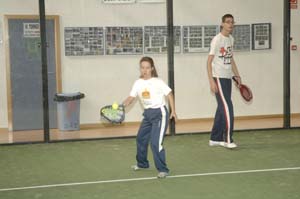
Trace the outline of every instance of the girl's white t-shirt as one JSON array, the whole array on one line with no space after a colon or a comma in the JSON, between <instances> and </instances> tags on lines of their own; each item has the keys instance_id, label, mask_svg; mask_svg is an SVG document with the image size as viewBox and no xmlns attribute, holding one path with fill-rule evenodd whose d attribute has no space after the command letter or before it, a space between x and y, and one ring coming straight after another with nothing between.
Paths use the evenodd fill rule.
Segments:
<instances>
[{"instance_id":1,"label":"girl's white t-shirt","mask_svg":"<svg viewBox=\"0 0 300 199\"><path fill-rule=\"evenodd\" d=\"M171 90L167 84L162 80L154 77L147 80L141 79L136 80L134 84L130 93L130 96L134 97L138 96L141 102L145 109L152 108L159 108L166 105L165 96L167 96L171 91Z\"/></svg>"}]
</instances>

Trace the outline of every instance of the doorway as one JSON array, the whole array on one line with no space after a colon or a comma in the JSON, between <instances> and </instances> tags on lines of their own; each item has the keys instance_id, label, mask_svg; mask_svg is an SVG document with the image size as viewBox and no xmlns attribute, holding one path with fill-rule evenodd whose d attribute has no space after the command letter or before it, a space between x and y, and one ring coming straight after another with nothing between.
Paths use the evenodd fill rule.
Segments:
<instances>
[{"instance_id":1,"label":"doorway","mask_svg":"<svg viewBox=\"0 0 300 199\"><path fill-rule=\"evenodd\" d=\"M5 15L7 29L6 27L8 37L6 50L8 54L7 57L7 77L8 113L8 126L10 131L33 130L43 129L43 109L42 86L42 71L39 27L40 25L38 16L15 16ZM46 20L47 55L48 75L48 87L50 128L57 128L57 108L56 104L53 100L54 94L61 91L61 81L60 58L59 20L58 16L48 16Z\"/></svg>"}]
</instances>

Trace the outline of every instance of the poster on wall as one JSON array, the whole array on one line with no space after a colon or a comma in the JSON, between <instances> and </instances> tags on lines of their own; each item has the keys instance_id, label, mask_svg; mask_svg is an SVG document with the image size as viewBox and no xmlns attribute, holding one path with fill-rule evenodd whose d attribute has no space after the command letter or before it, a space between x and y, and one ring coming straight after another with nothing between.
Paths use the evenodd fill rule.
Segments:
<instances>
[{"instance_id":1,"label":"poster on wall","mask_svg":"<svg viewBox=\"0 0 300 199\"><path fill-rule=\"evenodd\" d=\"M67 27L64 29L65 47L65 55L68 56L76 56L97 55L103 55L104 53L104 41L103 31L104 31L102 27Z\"/></svg>"},{"instance_id":2,"label":"poster on wall","mask_svg":"<svg viewBox=\"0 0 300 199\"><path fill-rule=\"evenodd\" d=\"M234 51L250 51L250 47L251 43L250 41L251 33L251 29L250 25L246 24L248 25L235 25L234 29L232 33L232 35L234 38L234 43L233 47Z\"/></svg>"},{"instance_id":3,"label":"poster on wall","mask_svg":"<svg viewBox=\"0 0 300 199\"><path fill-rule=\"evenodd\" d=\"M183 52L186 53L204 52L208 52L209 50L211 41L216 34L218 34L219 30L219 26L215 25L207 25L205 26L183 26Z\"/></svg>"},{"instance_id":4,"label":"poster on wall","mask_svg":"<svg viewBox=\"0 0 300 199\"><path fill-rule=\"evenodd\" d=\"M167 26L145 26L144 29L144 53L150 53L148 54L154 53L158 53L158 54L162 53L166 53L168 49L168 40L167 42L168 36L167 38L168 34ZM180 46L181 36L181 30L180 26L174 26L174 52L176 53L180 53L181 45Z\"/></svg>"},{"instance_id":5,"label":"poster on wall","mask_svg":"<svg viewBox=\"0 0 300 199\"><path fill-rule=\"evenodd\" d=\"M252 49L255 50L271 49L271 23L259 23L255 24L252 24Z\"/></svg>"},{"instance_id":6,"label":"poster on wall","mask_svg":"<svg viewBox=\"0 0 300 199\"><path fill-rule=\"evenodd\" d=\"M105 32L105 51L107 55L119 55L138 54L142 54L143 52L143 28L141 27L106 27Z\"/></svg>"}]
</instances>

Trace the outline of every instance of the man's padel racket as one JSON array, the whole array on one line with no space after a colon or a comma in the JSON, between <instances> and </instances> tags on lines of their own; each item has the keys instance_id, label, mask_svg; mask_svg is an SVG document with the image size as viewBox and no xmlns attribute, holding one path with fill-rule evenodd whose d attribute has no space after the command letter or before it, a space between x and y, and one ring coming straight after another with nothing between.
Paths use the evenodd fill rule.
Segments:
<instances>
[{"instance_id":1,"label":"man's padel racket","mask_svg":"<svg viewBox=\"0 0 300 199\"><path fill-rule=\"evenodd\" d=\"M244 84L241 84L239 85L237 80L235 76L232 77L232 78L235 82L237 87L239 88L241 96L242 96L245 101L250 102L253 98L252 92L250 88Z\"/></svg>"},{"instance_id":2,"label":"man's padel racket","mask_svg":"<svg viewBox=\"0 0 300 199\"><path fill-rule=\"evenodd\" d=\"M108 121L109 122L115 124L119 124L123 122L125 118L125 110L123 105L117 105L117 107L114 103L114 105L108 105L101 108L100 113L101 117Z\"/></svg>"}]
</instances>

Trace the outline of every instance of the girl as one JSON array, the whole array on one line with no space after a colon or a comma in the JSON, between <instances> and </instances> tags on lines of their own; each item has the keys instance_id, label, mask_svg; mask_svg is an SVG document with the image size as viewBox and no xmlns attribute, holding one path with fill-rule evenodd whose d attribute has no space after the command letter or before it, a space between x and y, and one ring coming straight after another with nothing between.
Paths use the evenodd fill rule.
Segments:
<instances>
[{"instance_id":1,"label":"girl","mask_svg":"<svg viewBox=\"0 0 300 199\"><path fill-rule=\"evenodd\" d=\"M169 113L166 107L165 96L167 96L169 104L171 108L170 118L177 120L175 109L174 100L172 92L168 85L158 78L157 72L152 58L148 57L143 57L140 61L140 72L141 74L139 79L135 81L129 96L123 103L125 107L132 103L137 96L138 96L144 108L143 118L138 132L136 141L137 143L137 154L136 156L137 164L131 167L136 171L142 169L149 168L149 163L147 157L147 153L149 141L151 141L151 147L156 168L159 171L157 178L165 178L169 174L169 170L166 164L165 151L163 147L163 140L168 124Z\"/></svg>"}]
</instances>

